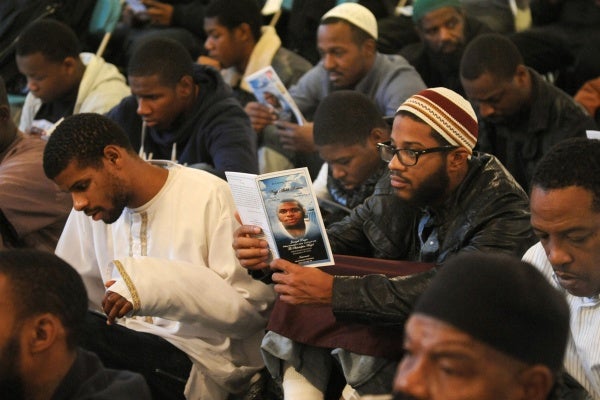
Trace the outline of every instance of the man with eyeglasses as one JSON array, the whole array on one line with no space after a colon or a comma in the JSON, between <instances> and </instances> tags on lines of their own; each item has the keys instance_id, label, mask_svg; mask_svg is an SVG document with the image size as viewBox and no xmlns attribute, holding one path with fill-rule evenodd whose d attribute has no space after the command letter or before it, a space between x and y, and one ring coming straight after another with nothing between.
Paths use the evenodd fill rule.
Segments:
<instances>
[{"instance_id":1,"label":"man with eyeglasses","mask_svg":"<svg viewBox=\"0 0 600 400\"><path fill-rule=\"evenodd\" d=\"M527 195L494 156L473 151L476 142L478 125L474 110L462 96L446 88L434 88L421 91L404 102L396 113L390 142L379 144L380 155L388 162L390 173L380 180L373 194L349 216L327 229L333 253L367 256L381 258L441 263L452 254L471 251L500 252L521 256L535 240L530 227ZM294 304L330 304L337 320L402 327L415 301L435 274L436 269L402 278L388 278L382 275L355 277L332 276L315 268L304 268L281 259L271 261L272 278L282 301ZM260 230L253 226L243 226L236 231L233 245L242 265L255 273L267 267L268 248L266 242L254 237ZM365 357L352 354L343 358L345 372L357 367L380 377L394 373L395 361L370 358L364 363ZM273 348L292 349L290 354L302 354L302 362L295 365L307 365L308 347L269 331L263 342L263 349L269 348L270 354L284 359L281 354L273 354ZM318 371L312 373L305 368L299 371L312 385L319 386ZM363 388L355 385L360 394Z\"/></svg>"}]
</instances>

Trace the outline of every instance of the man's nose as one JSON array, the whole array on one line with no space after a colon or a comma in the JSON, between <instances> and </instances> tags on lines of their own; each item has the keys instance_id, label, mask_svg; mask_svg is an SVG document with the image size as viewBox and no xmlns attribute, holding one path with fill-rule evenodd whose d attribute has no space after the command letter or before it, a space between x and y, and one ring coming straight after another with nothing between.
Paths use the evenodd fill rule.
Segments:
<instances>
[{"instance_id":1,"label":"man's nose","mask_svg":"<svg viewBox=\"0 0 600 400\"><path fill-rule=\"evenodd\" d=\"M397 154L396 153L388 163L388 168L393 171L396 170L406 170L407 167L401 162L400 163L399 157L401 157Z\"/></svg>"},{"instance_id":2,"label":"man's nose","mask_svg":"<svg viewBox=\"0 0 600 400\"><path fill-rule=\"evenodd\" d=\"M86 198L82 194L76 193L72 193L72 196L73 206L76 211L81 211L85 209L88 203Z\"/></svg>"},{"instance_id":3,"label":"man's nose","mask_svg":"<svg viewBox=\"0 0 600 400\"><path fill-rule=\"evenodd\" d=\"M494 114L495 112L495 108L489 104L485 103L479 103L479 109L480 115L484 118L488 117Z\"/></svg>"},{"instance_id":4,"label":"man's nose","mask_svg":"<svg viewBox=\"0 0 600 400\"><path fill-rule=\"evenodd\" d=\"M417 360L412 360L408 362L404 360L400 362L397 370L393 385L393 391L406 395L400 397L408 397L416 399L426 399L428 396L426 377L426 372L423 363Z\"/></svg>"},{"instance_id":5,"label":"man's nose","mask_svg":"<svg viewBox=\"0 0 600 400\"><path fill-rule=\"evenodd\" d=\"M549 262L554 266L560 266L569 264L573 261L572 257L569 253L565 248L564 244L560 240L554 239L550 239L545 248Z\"/></svg>"},{"instance_id":6,"label":"man's nose","mask_svg":"<svg viewBox=\"0 0 600 400\"><path fill-rule=\"evenodd\" d=\"M332 177L335 179L339 179L347 175L344 169L339 167L333 166L332 169Z\"/></svg>"},{"instance_id":7,"label":"man's nose","mask_svg":"<svg viewBox=\"0 0 600 400\"><path fill-rule=\"evenodd\" d=\"M439 37L441 42L448 42L453 40L453 35L452 30L445 27L441 27L439 30Z\"/></svg>"},{"instance_id":8,"label":"man's nose","mask_svg":"<svg viewBox=\"0 0 600 400\"><path fill-rule=\"evenodd\" d=\"M138 106L136 111L138 115L142 116L147 115L150 113L150 108L145 99L138 99Z\"/></svg>"},{"instance_id":9,"label":"man's nose","mask_svg":"<svg viewBox=\"0 0 600 400\"><path fill-rule=\"evenodd\" d=\"M212 39L209 37L205 40L204 44L204 48L209 51L211 51L214 47L213 42L212 44Z\"/></svg>"},{"instance_id":10,"label":"man's nose","mask_svg":"<svg viewBox=\"0 0 600 400\"><path fill-rule=\"evenodd\" d=\"M28 90L32 92L36 92L39 88L38 85L31 80L28 79L27 82L27 86Z\"/></svg>"},{"instance_id":11,"label":"man's nose","mask_svg":"<svg viewBox=\"0 0 600 400\"><path fill-rule=\"evenodd\" d=\"M323 63L323 67L327 70L329 71L334 69L335 67L335 61L333 56L329 54L325 53L322 57Z\"/></svg>"}]
</instances>

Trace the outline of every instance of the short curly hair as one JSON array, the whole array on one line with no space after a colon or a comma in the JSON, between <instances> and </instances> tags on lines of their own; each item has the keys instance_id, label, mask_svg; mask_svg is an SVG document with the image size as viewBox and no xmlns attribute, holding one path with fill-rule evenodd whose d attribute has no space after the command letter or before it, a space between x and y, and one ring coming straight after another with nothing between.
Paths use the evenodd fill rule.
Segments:
<instances>
[{"instance_id":1,"label":"short curly hair","mask_svg":"<svg viewBox=\"0 0 600 400\"><path fill-rule=\"evenodd\" d=\"M98 168L102 165L102 161L104 154L104 148L109 145L116 145L125 149L131 153L135 152L126 133L117 123L102 115L94 113L82 113L68 117L58 125L50 137L44 151L43 164L45 174L49 179L53 179L58 175L75 159L81 168L92 166Z\"/></svg>"},{"instance_id":2,"label":"short curly hair","mask_svg":"<svg viewBox=\"0 0 600 400\"><path fill-rule=\"evenodd\" d=\"M164 38L151 35L146 38L142 39L134 46L132 54L128 63L127 70L128 77L147 77L156 75L161 83L167 86L172 87L176 86L183 76L193 76L193 69L194 63L192 57L182 44L169 38Z\"/></svg>"},{"instance_id":3,"label":"short curly hair","mask_svg":"<svg viewBox=\"0 0 600 400\"><path fill-rule=\"evenodd\" d=\"M79 40L74 31L67 25L56 20L48 19L44 19L33 23L26 28L19 36L16 43L16 56L28 56L39 52L48 60L55 63L59 63L68 57L73 57L78 59L81 48Z\"/></svg>"},{"instance_id":4,"label":"short curly hair","mask_svg":"<svg viewBox=\"0 0 600 400\"><path fill-rule=\"evenodd\" d=\"M544 156L537 165L532 178L531 187L537 187L544 190L561 189L572 186L578 186L591 192L593 196L592 206L594 212L600 212L600 140L583 138L571 138L562 141L553 146Z\"/></svg>"}]
</instances>

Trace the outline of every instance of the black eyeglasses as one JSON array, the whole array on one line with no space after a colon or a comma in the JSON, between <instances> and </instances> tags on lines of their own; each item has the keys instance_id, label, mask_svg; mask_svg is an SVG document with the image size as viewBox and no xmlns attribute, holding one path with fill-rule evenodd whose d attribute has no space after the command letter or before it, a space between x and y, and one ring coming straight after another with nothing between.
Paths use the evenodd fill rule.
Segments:
<instances>
[{"instance_id":1,"label":"black eyeglasses","mask_svg":"<svg viewBox=\"0 0 600 400\"><path fill-rule=\"evenodd\" d=\"M383 143L378 143L377 145L381 159L386 162L391 162L395 155L397 156L400 162L405 166L413 166L417 164L418 160L421 155L429 153L449 151L459 147L450 145L419 150L405 149L398 149L391 145L391 140Z\"/></svg>"}]
</instances>

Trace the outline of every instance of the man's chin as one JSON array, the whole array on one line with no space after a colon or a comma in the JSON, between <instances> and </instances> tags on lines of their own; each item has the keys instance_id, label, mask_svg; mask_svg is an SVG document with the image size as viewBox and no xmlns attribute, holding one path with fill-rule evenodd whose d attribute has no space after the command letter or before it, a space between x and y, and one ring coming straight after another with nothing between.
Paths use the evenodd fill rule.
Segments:
<instances>
[{"instance_id":1,"label":"man's chin","mask_svg":"<svg viewBox=\"0 0 600 400\"><path fill-rule=\"evenodd\" d=\"M338 80L340 79L336 80L330 80L330 83L333 90L352 90L354 86L348 83L344 80Z\"/></svg>"},{"instance_id":2,"label":"man's chin","mask_svg":"<svg viewBox=\"0 0 600 400\"><path fill-rule=\"evenodd\" d=\"M105 213L101 218L102 221L107 224L111 224L115 222L119 219L123 212L124 208L123 208L119 210L121 211L112 210Z\"/></svg>"},{"instance_id":3,"label":"man's chin","mask_svg":"<svg viewBox=\"0 0 600 400\"><path fill-rule=\"evenodd\" d=\"M394 194L400 199L410 204L413 198L412 194L406 190L394 188Z\"/></svg>"},{"instance_id":4,"label":"man's chin","mask_svg":"<svg viewBox=\"0 0 600 400\"><path fill-rule=\"evenodd\" d=\"M447 57L450 57L459 55L459 49L461 49L461 47L454 45L450 45L452 46L447 46L443 47L440 51L440 54Z\"/></svg>"},{"instance_id":5,"label":"man's chin","mask_svg":"<svg viewBox=\"0 0 600 400\"><path fill-rule=\"evenodd\" d=\"M119 219L120 215L108 215L110 216L103 217L102 220L105 224L111 224L115 222Z\"/></svg>"}]
</instances>

